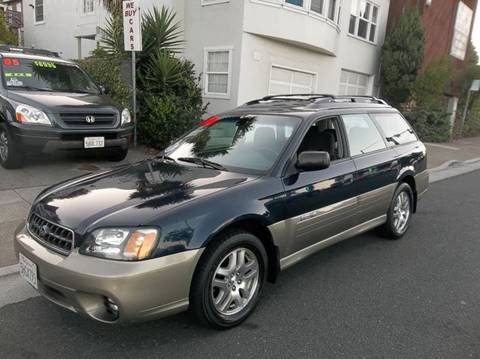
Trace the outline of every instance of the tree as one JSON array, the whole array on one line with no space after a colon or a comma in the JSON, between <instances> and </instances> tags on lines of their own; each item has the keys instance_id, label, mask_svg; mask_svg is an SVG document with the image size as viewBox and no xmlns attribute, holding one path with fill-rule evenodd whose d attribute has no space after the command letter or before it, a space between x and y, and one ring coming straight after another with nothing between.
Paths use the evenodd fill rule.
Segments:
<instances>
[{"instance_id":1,"label":"tree","mask_svg":"<svg viewBox=\"0 0 480 359\"><path fill-rule=\"evenodd\" d=\"M382 66L382 74L383 96L393 105L398 106L406 102L410 99L412 89L414 85L423 61L425 48L425 36L420 14L416 7L412 7L407 9L405 13L400 19L391 32L388 33L383 47L381 60Z\"/></svg>"},{"instance_id":2,"label":"tree","mask_svg":"<svg viewBox=\"0 0 480 359\"><path fill-rule=\"evenodd\" d=\"M8 27L5 21L4 13L0 11L0 42L1 44L5 44L18 45L18 40L17 35L12 32Z\"/></svg>"}]
</instances>

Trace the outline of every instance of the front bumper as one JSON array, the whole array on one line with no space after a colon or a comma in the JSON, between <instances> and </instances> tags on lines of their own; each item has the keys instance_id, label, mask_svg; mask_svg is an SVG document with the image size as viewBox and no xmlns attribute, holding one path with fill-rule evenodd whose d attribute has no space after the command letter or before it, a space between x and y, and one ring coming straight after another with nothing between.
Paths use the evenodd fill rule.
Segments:
<instances>
[{"instance_id":1,"label":"front bumper","mask_svg":"<svg viewBox=\"0 0 480 359\"><path fill-rule=\"evenodd\" d=\"M132 127L109 129L96 129L74 130L68 130L59 128L42 126L27 126L15 123L11 123L11 131L14 137L14 142L23 147L40 149L44 152L53 152L57 150L79 150L84 148L84 137L96 137L101 136L105 138L105 148L118 148L127 149L133 131Z\"/></svg>"},{"instance_id":2,"label":"front bumper","mask_svg":"<svg viewBox=\"0 0 480 359\"><path fill-rule=\"evenodd\" d=\"M34 262L37 266L39 292L50 301L77 313L84 314L98 321L110 323L122 321L139 321L157 318L187 310L190 286L194 271L203 249L188 251L159 258L137 262L121 262L80 255L76 249L67 258L48 249L33 239L24 226L15 235L15 250ZM118 318L113 316L106 306L106 298L110 298L119 308Z\"/></svg>"}]
</instances>

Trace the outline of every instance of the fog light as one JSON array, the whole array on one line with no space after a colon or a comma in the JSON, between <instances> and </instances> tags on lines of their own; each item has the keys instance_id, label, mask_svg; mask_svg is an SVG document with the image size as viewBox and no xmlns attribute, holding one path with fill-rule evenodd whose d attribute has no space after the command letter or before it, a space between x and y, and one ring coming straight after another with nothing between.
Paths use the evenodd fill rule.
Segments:
<instances>
[{"instance_id":1,"label":"fog light","mask_svg":"<svg viewBox=\"0 0 480 359\"><path fill-rule=\"evenodd\" d=\"M118 305L114 302L114 300L108 297L105 297L105 305L107 309L107 311L115 317L115 319L117 319L119 315L119 309Z\"/></svg>"}]
</instances>

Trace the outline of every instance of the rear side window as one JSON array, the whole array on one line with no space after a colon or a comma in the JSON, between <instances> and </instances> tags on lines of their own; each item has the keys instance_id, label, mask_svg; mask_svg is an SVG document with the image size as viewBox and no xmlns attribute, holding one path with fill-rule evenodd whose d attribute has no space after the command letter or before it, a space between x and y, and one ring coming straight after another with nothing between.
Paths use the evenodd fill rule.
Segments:
<instances>
[{"instance_id":1,"label":"rear side window","mask_svg":"<svg viewBox=\"0 0 480 359\"><path fill-rule=\"evenodd\" d=\"M378 114L372 115L385 135L388 142L390 146L399 145L411 142L417 141L417 138L414 132L410 126L407 122L401 115L393 113L389 113L387 114Z\"/></svg>"},{"instance_id":2,"label":"rear side window","mask_svg":"<svg viewBox=\"0 0 480 359\"><path fill-rule=\"evenodd\" d=\"M354 156L371 152L386 148L386 146L381 135L370 117L365 114L357 114L353 115L346 115L342 116L345 125L351 156Z\"/></svg>"}]
</instances>

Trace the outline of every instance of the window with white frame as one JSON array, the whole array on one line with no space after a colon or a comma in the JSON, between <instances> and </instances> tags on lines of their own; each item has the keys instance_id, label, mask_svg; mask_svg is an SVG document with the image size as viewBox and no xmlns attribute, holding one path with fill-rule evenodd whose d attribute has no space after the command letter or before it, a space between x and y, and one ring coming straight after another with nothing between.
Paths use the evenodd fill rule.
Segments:
<instances>
[{"instance_id":1,"label":"window with white frame","mask_svg":"<svg viewBox=\"0 0 480 359\"><path fill-rule=\"evenodd\" d=\"M349 29L350 34L371 42L376 42L377 29L380 9L378 5L366 0L353 0L350 18Z\"/></svg>"},{"instance_id":2,"label":"window with white frame","mask_svg":"<svg viewBox=\"0 0 480 359\"><path fill-rule=\"evenodd\" d=\"M466 53L468 46L469 39L471 28L473 16L473 10L469 8L466 4L460 1L458 5L456 18L454 32L452 42L451 52L450 52L452 56L461 60L465 60Z\"/></svg>"},{"instance_id":3,"label":"window with white frame","mask_svg":"<svg viewBox=\"0 0 480 359\"><path fill-rule=\"evenodd\" d=\"M283 0L285 4L293 5L301 8L312 13L321 15L329 19L338 23L339 19L340 0Z\"/></svg>"},{"instance_id":4,"label":"window with white frame","mask_svg":"<svg viewBox=\"0 0 480 359\"><path fill-rule=\"evenodd\" d=\"M44 21L44 7L43 0L35 0L34 9L34 17L35 23L40 23Z\"/></svg>"},{"instance_id":5,"label":"window with white frame","mask_svg":"<svg viewBox=\"0 0 480 359\"><path fill-rule=\"evenodd\" d=\"M229 1L231 0L201 0L201 4L202 6L218 4L231 2Z\"/></svg>"},{"instance_id":6,"label":"window with white frame","mask_svg":"<svg viewBox=\"0 0 480 359\"><path fill-rule=\"evenodd\" d=\"M292 94L306 94L313 93L315 88L315 81L316 77L314 73L273 65L271 69L271 72L269 88L269 95Z\"/></svg>"},{"instance_id":7,"label":"window with white frame","mask_svg":"<svg viewBox=\"0 0 480 359\"><path fill-rule=\"evenodd\" d=\"M83 0L83 13L85 14L89 14L94 13L94 1L96 0Z\"/></svg>"},{"instance_id":8,"label":"window with white frame","mask_svg":"<svg viewBox=\"0 0 480 359\"><path fill-rule=\"evenodd\" d=\"M207 48L205 51L205 62L204 66L205 80L205 94L209 95L227 97L230 95L232 55L232 48Z\"/></svg>"},{"instance_id":9,"label":"window with white frame","mask_svg":"<svg viewBox=\"0 0 480 359\"><path fill-rule=\"evenodd\" d=\"M339 95L353 95L362 96L367 95L368 91L369 81L369 76L364 74L359 73L345 70L341 70L341 75L339 91Z\"/></svg>"}]
</instances>

